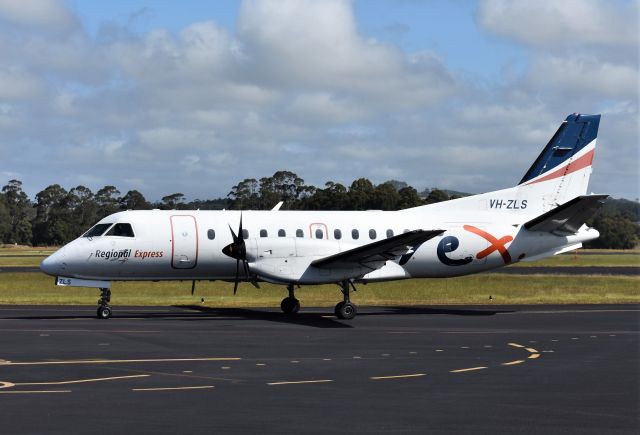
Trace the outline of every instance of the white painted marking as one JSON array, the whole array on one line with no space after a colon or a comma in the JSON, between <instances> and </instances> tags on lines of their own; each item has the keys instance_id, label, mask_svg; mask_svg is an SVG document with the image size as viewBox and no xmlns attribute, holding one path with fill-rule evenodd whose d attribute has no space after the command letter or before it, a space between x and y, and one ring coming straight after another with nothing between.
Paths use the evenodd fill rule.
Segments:
<instances>
[{"instance_id":1,"label":"white painted marking","mask_svg":"<svg viewBox=\"0 0 640 435\"><path fill-rule=\"evenodd\" d=\"M353 359L361 359L361 356L353 356Z\"/></svg>"},{"instance_id":2,"label":"white painted marking","mask_svg":"<svg viewBox=\"0 0 640 435\"><path fill-rule=\"evenodd\" d=\"M554 353L554 350L544 350L541 352L546 353Z\"/></svg>"},{"instance_id":3,"label":"white painted marking","mask_svg":"<svg viewBox=\"0 0 640 435\"><path fill-rule=\"evenodd\" d=\"M531 353L538 353L538 350L537 350L533 348L526 348L527 351Z\"/></svg>"},{"instance_id":4,"label":"white painted marking","mask_svg":"<svg viewBox=\"0 0 640 435\"><path fill-rule=\"evenodd\" d=\"M440 349L436 349L435 352L442 352L445 350Z\"/></svg>"},{"instance_id":5,"label":"white painted marking","mask_svg":"<svg viewBox=\"0 0 640 435\"><path fill-rule=\"evenodd\" d=\"M267 365L263 363L257 363L256 366L260 366L261 367Z\"/></svg>"},{"instance_id":6,"label":"white painted marking","mask_svg":"<svg viewBox=\"0 0 640 435\"><path fill-rule=\"evenodd\" d=\"M192 373L192 371L190 370L187 370L183 371L183 373Z\"/></svg>"},{"instance_id":7,"label":"white painted marking","mask_svg":"<svg viewBox=\"0 0 640 435\"><path fill-rule=\"evenodd\" d=\"M538 353L534 353L528 356L529 359L536 359L540 357L540 354Z\"/></svg>"},{"instance_id":8,"label":"white painted marking","mask_svg":"<svg viewBox=\"0 0 640 435\"><path fill-rule=\"evenodd\" d=\"M515 343L508 343L508 345L513 347L520 348L525 348L525 346Z\"/></svg>"}]
</instances>

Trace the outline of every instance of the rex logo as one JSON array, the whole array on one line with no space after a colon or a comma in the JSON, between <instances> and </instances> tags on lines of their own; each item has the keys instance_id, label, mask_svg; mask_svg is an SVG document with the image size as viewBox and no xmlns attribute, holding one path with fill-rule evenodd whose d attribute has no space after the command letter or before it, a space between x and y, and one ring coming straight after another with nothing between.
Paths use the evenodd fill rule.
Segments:
<instances>
[{"instance_id":1,"label":"rex logo","mask_svg":"<svg viewBox=\"0 0 640 435\"><path fill-rule=\"evenodd\" d=\"M463 228L468 231L480 236L489 242L490 246L476 254L476 259L482 259L488 256L495 251L499 252L505 264L509 264L512 260L507 248L506 244L510 243L513 239L511 235L504 236L499 239L487 232L471 225L464 225ZM454 236L446 236L438 243L437 250L437 254L438 258L443 264L451 266L459 266L471 263L473 259L471 256L461 259L451 259L445 254L455 251L459 246L459 240Z\"/></svg>"}]
</instances>

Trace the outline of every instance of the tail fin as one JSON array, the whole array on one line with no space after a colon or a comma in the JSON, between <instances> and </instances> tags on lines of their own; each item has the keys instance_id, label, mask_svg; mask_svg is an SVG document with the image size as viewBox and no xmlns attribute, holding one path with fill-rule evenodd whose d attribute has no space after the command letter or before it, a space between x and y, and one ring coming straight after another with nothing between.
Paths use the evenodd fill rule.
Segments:
<instances>
[{"instance_id":1,"label":"tail fin","mask_svg":"<svg viewBox=\"0 0 640 435\"><path fill-rule=\"evenodd\" d=\"M591 171L600 119L600 115L588 115L572 114L567 117L528 171L520 181L519 186L531 186L536 185L536 190L544 190L545 202L550 206L561 204L575 197L586 194Z\"/></svg>"}]
</instances>

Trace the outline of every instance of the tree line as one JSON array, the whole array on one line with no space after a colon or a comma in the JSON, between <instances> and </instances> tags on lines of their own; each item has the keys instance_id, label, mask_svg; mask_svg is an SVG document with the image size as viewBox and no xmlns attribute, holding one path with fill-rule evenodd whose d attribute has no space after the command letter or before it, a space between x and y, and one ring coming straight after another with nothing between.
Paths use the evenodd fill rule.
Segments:
<instances>
[{"instance_id":1,"label":"tree line","mask_svg":"<svg viewBox=\"0 0 640 435\"><path fill-rule=\"evenodd\" d=\"M359 178L347 186L329 180L322 188L305 184L304 180L291 171L278 171L272 176L258 179L248 178L233 186L225 198L187 201L183 193L172 193L150 203L139 190L130 190L123 195L115 186L107 185L95 192L82 185L67 190L58 184L54 184L37 193L33 201L22 189L22 181L10 180L2 189L0 196L0 242L7 244L17 244L37 246L52 246L67 243L80 235L101 219L115 212L127 210L162 209L192 209L211 210L230 209L259 210L272 209L280 200L284 202L282 209L299 210L396 210L454 199L464 194L432 188L419 193L415 188L402 181L392 180L376 185L366 178ZM599 213L589 223L601 232L601 238L591 243L591 247L626 249L634 248L640 238L640 206L637 202L610 199Z\"/></svg>"}]
</instances>

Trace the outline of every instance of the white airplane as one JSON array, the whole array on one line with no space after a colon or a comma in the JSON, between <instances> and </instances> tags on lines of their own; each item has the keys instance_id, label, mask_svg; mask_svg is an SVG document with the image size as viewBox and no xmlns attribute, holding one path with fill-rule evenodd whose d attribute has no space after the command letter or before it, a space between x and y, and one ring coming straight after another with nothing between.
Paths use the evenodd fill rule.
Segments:
<instances>
[{"instance_id":1,"label":"white airplane","mask_svg":"<svg viewBox=\"0 0 640 435\"><path fill-rule=\"evenodd\" d=\"M41 263L41 271L56 277L56 285L100 288L98 318L111 317L110 295L111 281L151 280L190 280L194 290L196 280L215 280L234 281L234 294L240 280L252 283L267 282L286 285L289 294L281 303L282 312L294 315L300 308L293 286L334 283L340 286L344 299L334 307L338 319L353 319L357 308L349 299L353 284L413 278L451 277L486 271L521 261L530 261L576 249L600 235L584 223L602 204L607 195L586 195L594 154L600 115L571 114L565 120L519 183L511 188L398 211L279 211L281 203L269 211L202 211L162 210L124 211L107 216L80 237L64 246Z\"/></svg>"}]
</instances>

